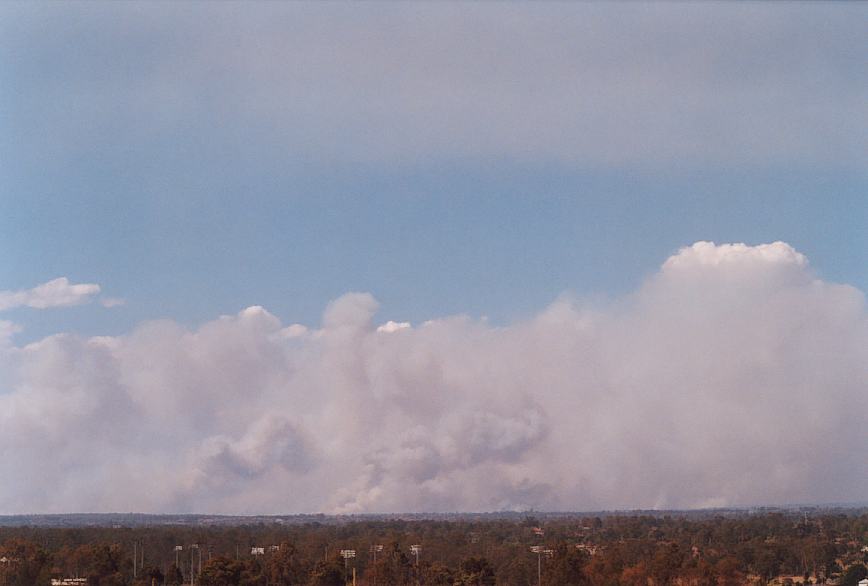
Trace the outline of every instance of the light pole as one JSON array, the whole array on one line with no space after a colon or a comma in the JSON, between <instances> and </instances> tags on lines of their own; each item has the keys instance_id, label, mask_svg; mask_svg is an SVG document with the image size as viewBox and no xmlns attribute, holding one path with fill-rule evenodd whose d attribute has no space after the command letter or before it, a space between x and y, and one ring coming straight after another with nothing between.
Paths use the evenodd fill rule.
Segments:
<instances>
[{"instance_id":1,"label":"light pole","mask_svg":"<svg viewBox=\"0 0 868 586\"><path fill-rule=\"evenodd\" d=\"M347 571L348 559L356 557L356 551L353 549L340 549L340 554L344 559L344 570L345 568L344 577L344 581L346 585L348 573Z\"/></svg>"},{"instance_id":2,"label":"light pole","mask_svg":"<svg viewBox=\"0 0 868 586\"><path fill-rule=\"evenodd\" d=\"M530 551L537 554L538 562L538 586L541 586L541 555L543 551L543 546L539 545L531 546Z\"/></svg>"},{"instance_id":3,"label":"light pole","mask_svg":"<svg viewBox=\"0 0 868 586\"><path fill-rule=\"evenodd\" d=\"M144 543L138 544L140 543L134 540L133 568L133 578L135 581L138 575L137 569L142 569L143 571L144 563Z\"/></svg>"},{"instance_id":4,"label":"light pole","mask_svg":"<svg viewBox=\"0 0 868 586\"><path fill-rule=\"evenodd\" d=\"M415 556L415 565L417 584L418 584L420 580L419 567L419 554L421 550L421 545L417 544L410 545L410 550Z\"/></svg>"},{"instance_id":5,"label":"light pole","mask_svg":"<svg viewBox=\"0 0 868 586\"><path fill-rule=\"evenodd\" d=\"M191 544L190 549L191 556L190 569L191 567L190 585L193 586L195 582L194 583L196 575L194 568L194 558L193 549L196 549L198 551L199 565L199 571L201 571L201 550L198 544Z\"/></svg>"},{"instance_id":6,"label":"light pole","mask_svg":"<svg viewBox=\"0 0 868 586\"><path fill-rule=\"evenodd\" d=\"M376 586L377 582L378 569L376 565L377 553L383 551L384 547L382 544L375 544L370 546L370 551L373 555L374 580L374 586Z\"/></svg>"}]
</instances>

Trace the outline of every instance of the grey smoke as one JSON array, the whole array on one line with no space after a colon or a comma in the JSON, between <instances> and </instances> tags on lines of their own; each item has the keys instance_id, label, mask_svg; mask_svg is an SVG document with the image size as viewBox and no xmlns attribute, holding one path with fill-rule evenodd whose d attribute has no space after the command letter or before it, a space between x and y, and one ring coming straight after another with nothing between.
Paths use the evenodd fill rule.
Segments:
<instances>
[{"instance_id":1,"label":"grey smoke","mask_svg":"<svg viewBox=\"0 0 868 586\"><path fill-rule=\"evenodd\" d=\"M0 512L110 511L327 512L680 507L865 500L865 450L868 445L868 318L862 293L852 287L819 280L803 256L784 243L753 246L697 243L676 253L638 290L602 305L563 297L527 320L499 327L462 315L417 324L382 327L374 319L378 303L367 293L350 293L328 304L320 327L285 324L262 307L252 307L189 330L171 321L145 322L124 336L87 338L62 333L22 347L14 345L15 325L4 321L0 331Z\"/></svg>"}]
</instances>

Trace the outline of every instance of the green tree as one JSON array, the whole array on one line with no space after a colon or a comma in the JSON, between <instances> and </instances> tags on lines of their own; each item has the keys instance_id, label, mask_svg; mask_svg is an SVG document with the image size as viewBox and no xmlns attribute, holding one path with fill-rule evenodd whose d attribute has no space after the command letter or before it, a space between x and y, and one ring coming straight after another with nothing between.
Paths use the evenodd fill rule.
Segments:
<instances>
[{"instance_id":1,"label":"green tree","mask_svg":"<svg viewBox=\"0 0 868 586\"><path fill-rule=\"evenodd\" d=\"M439 562L423 564L421 571L421 583L427 586L453 586L455 582L454 572L447 566Z\"/></svg>"},{"instance_id":2,"label":"green tree","mask_svg":"<svg viewBox=\"0 0 868 586\"><path fill-rule=\"evenodd\" d=\"M145 573L147 580L147 584L149 585L153 583L160 585L165 584L165 577L162 571L157 567L155 566L148 569Z\"/></svg>"},{"instance_id":3,"label":"green tree","mask_svg":"<svg viewBox=\"0 0 868 586\"><path fill-rule=\"evenodd\" d=\"M280 544L278 551L270 555L267 560L265 566L265 572L269 584L273 586L287 586L301 583L304 572L297 558L296 549L293 544L286 542Z\"/></svg>"},{"instance_id":4,"label":"green tree","mask_svg":"<svg viewBox=\"0 0 868 586\"><path fill-rule=\"evenodd\" d=\"M132 562L125 556L123 548L119 544L87 546L78 549L78 558L81 569L87 576L89 586L125 586L126 576L132 573Z\"/></svg>"},{"instance_id":5,"label":"green tree","mask_svg":"<svg viewBox=\"0 0 868 586\"><path fill-rule=\"evenodd\" d=\"M494 586L496 579L494 570L488 560L482 557L470 557L461 562L457 576L454 582L455 586Z\"/></svg>"},{"instance_id":6,"label":"green tree","mask_svg":"<svg viewBox=\"0 0 868 586\"><path fill-rule=\"evenodd\" d=\"M587 560L587 555L573 546L562 543L555 547L553 557L545 565L543 576L543 583L548 586L583 586L589 584L589 579L584 570Z\"/></svg>"},{"instance_id":7,"label":"green tree","mask_svg":"<svg viewBox=\"0 0 868 586\"><path fill-rule=\"evenodd\" d=\"M650 565L651 575L656 585L671 585L678 576L684 557L678 545L673 543L658 548L653 557Z\"/></svg>"},{"instance_id":8,"label":"green tree","mask_svg":"<svg viewBox=\"0 0 868 586\"><path fill-rule=\"evenodd\" d=\"M743 583L743 577L742 573L739 569L739 564L737 559L732 556L726 556L717 561L715 565L715 570L718 577L718 582L719 586L738 586Z\"/></svg>"},{"instance_id":9,"label":"green tree","mask_svg":"<svg viewBox=\"0 0 868 586\"><path fill-rule=\"evenodd\" d=\"M28 586L49 584L49 576L50 556L46 550L32 542L22 539L13 539L5 542L0 549L0 557L6 557L15 560L7 565L3 574L5 582L11 586Z\"/></svg>"},{"instance_id":10,"label":"green tree","mask_svg":"<svg viewBox=\"0 0 868 586\"><path fill-rule=\"evenodd\" d=\"M199 580L201 586L238 586L241 584L242 574L245 568L242 562L222 556L218 556L213 558L204 564Z\"/></svg>"},{"instance_id":11,"label":"green tree","mask_svg":"<svg viewBox=\"0 0 868 586\"><path fill-rule=\"evenodd\" d=\"M308 583L311 586L345 586L344 568L343 563L336 558L326 561L319 561L315 566L310 575ZM390 584L389 582L384 582Z\"/></svg>"},{"instance_id":12,"label":"green tree","mask_svg":"<svg viewBox=\"0 0 868 586\"><path fill-rule=\"evenodd\" d=\"M756 573L767 582L770 581L780 573L781 562L775 551L769 548L765 548L756 556L755 567Z\"/></svg>"},{"instance_id":13,"label":"green tree","mask_svg":"<svg viewBox=\"0 0 868 586\"><path fill-rule=\"evenodd\" d=\"M504 586L536 586L537 574L536 562L535 555L532 562L527 556L521 555L511 555L505 564L501 565L498 574L498 584Z\"/></svg>"},{"instance_id":14,"label":"green tree","mask_svg":"<svg viewBox=\"0 0 868 586\"><path fill-rule=\"evenodd\" d=\"M370 572L376 579L378 584L386 584L390 586L400 586L410 583L410 579L412 572L412 568L408 557L403 552L397 542L392 542L378 558L376 564L372 565Z\"/></svg>"},{"instance_id":15,"label":"green tree","mask_svg":"<svg viewBox=\"0 0 868 586\"><path fill-rule=\"evenodd\" d=\"M170 586L180 586L184 581L183 573L181 569L173 563L169 567L165 579L165 583Z\"/></svg>"},{"instance_id":16,"label":"green tree","mask_svg":"<svg viewBox=\"0 0 868 586\"><path fill-rule=\"evenodd\" d=\"M842 586L857 586L860 581L868 576L868 570L865 565L858 563L848 567L841 578L839 585Z\"/></svg>"}]
</instances>

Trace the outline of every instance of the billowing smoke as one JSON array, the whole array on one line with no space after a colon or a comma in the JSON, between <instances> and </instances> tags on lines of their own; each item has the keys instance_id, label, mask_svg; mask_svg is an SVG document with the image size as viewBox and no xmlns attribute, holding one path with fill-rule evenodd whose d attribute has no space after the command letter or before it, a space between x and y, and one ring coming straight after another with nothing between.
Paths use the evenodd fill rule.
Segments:
<instances>
[{"instance_id":1,"label":"billowing smoke","mask_svg":"<svg viewBox=\"0 0 868 586\"><path fill-rule=\"evenodd\" d=\"M320 328L285 324L259 306L217 319L191 331L171 321L146 322L125 336L84 338L63 333L20 348L14 345L15 325L0 322L0 512L99 511L326 512L689 507L779 503L864 501L868 436L868 322L863 295L854 288L818 280L803 256L784 243L756 246L697 243L676 253L636 292L603 305L562 298L531 319L499 328L462 315L416 324L376 323L377 301L367 293L350 293L327 305Z\"/></svg>"}]
</instances>

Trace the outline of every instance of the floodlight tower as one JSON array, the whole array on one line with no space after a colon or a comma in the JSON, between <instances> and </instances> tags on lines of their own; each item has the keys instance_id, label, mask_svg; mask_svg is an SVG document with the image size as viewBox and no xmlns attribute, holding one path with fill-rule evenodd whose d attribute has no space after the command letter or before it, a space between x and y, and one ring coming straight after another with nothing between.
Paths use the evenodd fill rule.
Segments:
<instances>
[{"instance_id":1,"label":"floodlight tower","mask_svg":"<svg viewBox=\"0 0 868 586\"><path fill-rule=\"evenodd\" d=\"M374 544L370 546L370 551L373 555L374 579L374 586L376 586L377 582L377 577L378 569L376 565L377 553L383 551L384 547L382 544Z\"/></svg>"},{"instance_id":2,"label":"floodlight tower","mask_svg":"<svg viewBox=\"0 0 868 586\"><path fill-rule=\"evenodd\" d=\"M417 585L420 581L419 564L419 554L421 550L421 545L417 544L410 545L410 550L415 556L415 569L416 573Z\"/></svg>"},{"instance_id":3,"label":"floodlight tower","mask_svg":"<svg viewBox=\"0 0 868 586\"><path fill-rule=\"evenodd\" d=\"M543 546L539 545L534 545L536 546L531 546L530 551L537 554L538 562L538 586L541 586L541 556L543 552Z\"/></svg>"},{"instance_id":4,"label":"floodlight tower","mask_svg":"<svg viewBox=\"0 0 868 586\"><path fill-rule=\"evenodd\" d=\"M353 549L341 549L340 554L344 560L344 583L346 584L347 580L348 570L347 568L348 564L348 560L356 557L356 551Z\"/></svg>"},{"instance_id":5,"label":"floodlight tower","mask_svg":"<svg viewBox=\"0 0 868 586\"><path fill-rule=\"evenodd\" d=\"M196 574L194 568L194 555L193 550L195 549L198 551L199 571L201 571L201 550L198 544L191 544L190 549L191 556L191 560L190 564L191 570L190 585L194 586Z\"/></svg>"}]
</instances>

